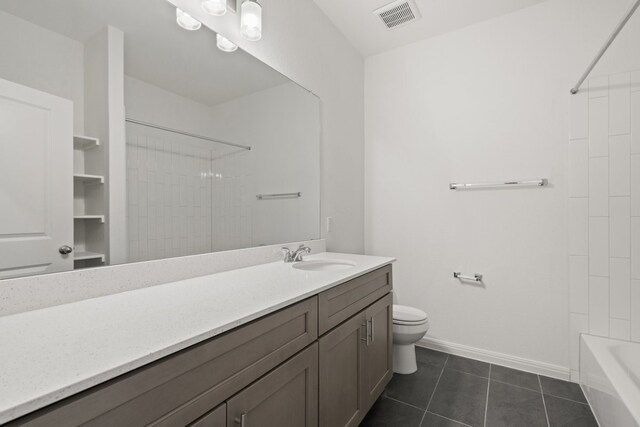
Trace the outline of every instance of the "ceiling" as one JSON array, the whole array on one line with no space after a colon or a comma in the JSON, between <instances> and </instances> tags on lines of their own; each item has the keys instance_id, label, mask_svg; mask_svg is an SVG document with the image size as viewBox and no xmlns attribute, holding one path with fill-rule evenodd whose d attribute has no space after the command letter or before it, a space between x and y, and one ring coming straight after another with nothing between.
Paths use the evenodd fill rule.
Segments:
<instances>
[{"instance_id":1,"label":"ceiling","mask_svg":"<svg viewBox=\"0 0 640 427\"><path fill-rule=\"evenodd\" d=\"M376 9L390 3L393 0L313 0L346 37L349 41L363 56L367 56L458 29L486 20L546 1L547 0L415 0L422 17L406 25L389 30L385 27L380 18L371 12Z\"/></svg>"},{"instance_id":2,"label":"ceiling","mask_svg":"<svg viewBox=\"0 0 640 427\"><path fill-rule=\"evenodd\" d=\"M216 48L215 34L204 26L198 31L192 32L181 29L175 22L175 8L167 2L155 0L27 0L1 0L0 5L1 10L80 42L85 42L104 27L111 24L125 33L125 74L207 105L214 105L288 82L287 78L240 49L233 53L225 53Z\"/></svg>"}]
</instances>

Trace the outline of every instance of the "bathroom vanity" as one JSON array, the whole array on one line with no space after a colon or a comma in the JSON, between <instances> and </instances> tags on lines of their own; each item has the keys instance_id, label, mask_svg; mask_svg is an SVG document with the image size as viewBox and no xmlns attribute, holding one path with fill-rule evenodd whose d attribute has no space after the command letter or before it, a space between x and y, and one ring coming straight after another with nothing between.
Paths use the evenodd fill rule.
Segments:
<instances>
[{"instance_id":1,"label":"bathroom vanity","mask_svg":"<svg viewBox=\"0 0 640 427\"><path fill-rule=\"evenodd\" d=\"M35 378L35 372L53 369L55 364L74 352L72 338L63 337L50 355L26 351L30 358L39 357L45 366L31 366L32 383L20 391L23 404L12 408L0 408L0 420L10 426L94 425L99 426L279 426L357 426L392 377L392 258L320 253L308 262L316 263L333 258L349 259L352 266L339 271L306 271L281 262L262 265L119 294L23 314L24 333L37 326L45 328L47 310L58 311L57 317L71 316L82 317L81 312L100 306L94 318L76 332L80 341L105 312L119 305L121 318L114 320L113 330L137 317L141 322L117 333L119 344L111 337L104 338L123 347L125 354L118 354L112 349L108 359L97 350L78 343L75 350L84 353L60 365L60 373L53 372L49 378ZM179 343L166 342L176 332L173 328L196 335ZM154 337L134 337L155 322ZM18 346L37 346L33 337L26 337ZM8 382L14 381L19 389L19 373L12 369ZM39 405L39 409L18 418L20 412L26 413L30 405ZM172 299L176 310L165 310L163 305ZM211 326L201 324L207 312ZM134 352L145 356L133 362ZM0 362L15 360L8 354ZM0 331L11 325L0 322ZM173 345L159 349L160 342ZM6 385L0 393L9 396ZM162 339L163 330L167 330L167 339ZM38 331L44 336L52 331ZM148 301L140 306L135 301Z\"/></svg>"}]
</instances>

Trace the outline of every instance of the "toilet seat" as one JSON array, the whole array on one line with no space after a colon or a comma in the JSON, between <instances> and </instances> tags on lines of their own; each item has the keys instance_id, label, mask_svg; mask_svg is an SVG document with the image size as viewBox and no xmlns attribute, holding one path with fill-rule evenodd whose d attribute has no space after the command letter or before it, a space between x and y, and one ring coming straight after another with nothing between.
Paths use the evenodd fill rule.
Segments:
<instances>
[{"instance_id":1,"label":"toilet seat","mask_svg":"<svg viewBox=\"0 0 640 427\"><path fill-rule=\"evenodd\" d=\"M426 313L416 308L407 306L399 305L393 305L393 323L400 325L420 325L425 323L428 321Z\"/></svg>"}]
</instances>

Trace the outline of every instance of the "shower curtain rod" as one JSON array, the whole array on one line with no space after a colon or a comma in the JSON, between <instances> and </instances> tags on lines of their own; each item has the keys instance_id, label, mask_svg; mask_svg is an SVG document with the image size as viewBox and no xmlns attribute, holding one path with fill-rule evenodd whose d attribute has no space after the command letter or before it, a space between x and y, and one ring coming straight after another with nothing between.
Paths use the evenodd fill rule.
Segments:
<instances>
[{"instance_id":1,"label":"shower curtain rod","mask_svg":"<svg viewBox=\"0 0 640 427\"><path fill-rule=\"evenodd\" d=\"M229 146L245 149L243 150L251 150L251 147L234 143L218 140L204 136L199 135L187 132L166 127L137 120L129 118L124 119L126 122L156 129L178 134L190 137L208 141Z\"/></svg>"},{"instance_id":2,"label":"shower curtain rod","mask_svg":"<svg viewBox=\"0 0 640 427\"><path fill-rule=\"evenodd\" d=\"M570 90L571 94L577 94L581 86L595 67L604 54L608 49L634 13L640 5L640 0L635 0L634 4L629 9L623 18L619 23L604 45L599 51L594 59L590 64L575 86Z\"/></svg>"}]
</instances>

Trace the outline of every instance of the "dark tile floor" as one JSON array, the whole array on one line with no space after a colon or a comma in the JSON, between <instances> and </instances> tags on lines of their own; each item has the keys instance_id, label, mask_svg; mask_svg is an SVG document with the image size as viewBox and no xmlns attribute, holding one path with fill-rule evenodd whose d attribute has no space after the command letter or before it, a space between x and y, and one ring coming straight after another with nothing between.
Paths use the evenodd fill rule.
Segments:
<instances>
[{"instance_id":1,"label":"dark tile floor","mask_svg":"<svg viewBox=\"0 0 640 427\"><path fill-rule=\"evenodd\" d=\"M359 426L366 427L453 427L459 426L516 427L558 426L598 427L579 385L572 383L422 348L417 348L418 371L410 375L395 374L385 391Z\"/></svg>"}]
</instances>

